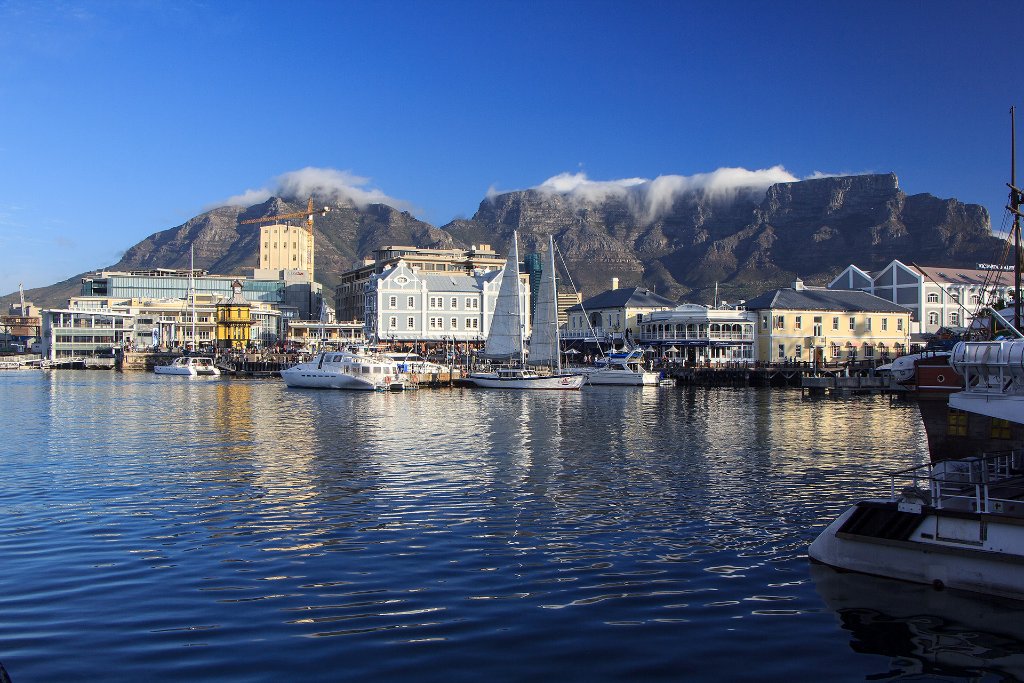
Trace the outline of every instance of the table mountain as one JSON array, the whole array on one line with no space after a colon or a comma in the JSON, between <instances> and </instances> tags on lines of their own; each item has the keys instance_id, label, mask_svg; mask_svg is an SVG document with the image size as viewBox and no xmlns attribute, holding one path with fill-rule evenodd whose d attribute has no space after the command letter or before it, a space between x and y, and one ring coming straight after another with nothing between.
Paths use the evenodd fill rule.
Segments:
<instances>
[{"instance_id":1,"label":"table mountain","mask_svg":"<svg viewBox=\"0 0 1024 683\"><path fill-rule=\"evenodd\" d=\"M589 199L572 194L528 189L485 197L472 219L452 221L440 229L384 204L335 206L325 217L315 216L316 276L330 300L341 273L387 244L448 248L488 243L505 254L514 229L519 231L521 253L543 250L551 233L578 287L588 295L607 289L613 276L623 285L643 284L668 298L710 302L716 282L724 299L747 298L800 277L809 283L824 283L852 262L867 270L881 267L893 259L935 265L972 266L978 262L998 262L1003 241L992 236L987 212L983 207L923 194L908 196L899 189L895 174L825 177L772 185L765 191L737 191L725 197L696 190L679 194L655 215L641 209L636 195L626 191ZM121 260L106 269L188 268L190 246L195 245L196 266L218 274L243 274L257 264L259 225L239 223L248 218L305 211L305 200L275 198L247 208L223 207L205 212L179 226L154 234L128 249ZM40 306L64 306L68 297L79 294L80 275L52 286L26 292Z\"/></svg>"}]
</instances>

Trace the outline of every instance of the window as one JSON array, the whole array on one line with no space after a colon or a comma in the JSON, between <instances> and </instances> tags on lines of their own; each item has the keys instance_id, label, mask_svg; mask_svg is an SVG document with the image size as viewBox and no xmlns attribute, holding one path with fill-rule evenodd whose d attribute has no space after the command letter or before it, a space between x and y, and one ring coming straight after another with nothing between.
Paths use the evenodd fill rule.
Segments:
<instances>
[{"instance_id":1,"label":"window","mask_svg":"<svg viewBox=\"0 0 1024 683\"><path fill-rule=\"evenodd\" d=\"M800 359L802 358L802 354L803 348L802 344L796 344L795 346L795 350L794 355L796 359Z\"/></svg>"},{"instance_id":2,"label":"window","mask_svg":"<svg viewBox=\"0 0 1024 683\"><path fill-rule=\"evenodd\" d=\"M443 319L439 317L429 317L429 330L438 330L443 329Z\"/></svg>"},{"instance_id":3,"label":"window","mask_svg":"<svg viewBox=\"0 0 1024 683\"><path fill-rule=\"evenodd\" d=\"M465 308L468 309L472 307L473 298L467 297L465 300Z\"/></svg>"},{"instance_id":4,"label":"window","mask_svg":"<svg viewBox=\"0 0 1024 683\"><path fill-rule=\"evenodd\" d=\"M841 348L839 344L833 343L831 346L831 354L832 358L840 358L841 354Z\"/></svg>"},{"instance_id":5,"label":"window","mask_svg":"<svg viewBox=\"0 0 1024 683\"><path fill-rule=\"evenodd\" d=\"M881 330L883 331L887 331L888 329L888 319L886 318L882 318L881 323Z\"/></svg>"},{"instance_id":6,"label":"window","mask_svg":"<svg viewBox=\"0 0 1024 683\"><path fill-rule=\"evenodd\" d=\"M928 324L934 326L939 324L939 314L936 312L931 312L928 317Z\"/></svg>"},{"instance_id":7,"label":"window","mask_svg":"<svg viewBox=\"0 0 1024 683\"><path fill-rule=\"evenodd\" d=\"M478 329L478 323L479 323L478 319L472 319L467 322L471 323L472 324L467 326L473 329Z\"/></svg>"},{"instance_id":8,"label":"window","mask_svg":"<svg viewBox=\"0 0 1024 683\"><path fill-rule=\"evenodd\" d=\"M815 316L813 320L813 328L812 335L818 337L823 336L822 316Z\"/></svg>"},{"instance_id":9,"label":"window","mask_svg":"<svg viewBox=\"0 0 1024 683\"><path fill-rule=\"evenodd\" d=\"M392 329L397 329L397 317L393 316L392 315L389 319L389 328Z\"/></svg>"},{"instance_id":10,"label":"window","mask_svg":"<svg viewBox=\"0 0 1024 683\"><path fill-rule=\"evenodd\" d=\"M902 318L898 318L896 322L897 322L897 331L903 331L904 327Z\"/></svg>"},{"instance_id":11,"label":"window","mask_svg":"<svg viewBox=\"0 0 1024 683\"><path fill-rule=\"evenodd\" d=\"M783 329L785 326L785 316L781 315L777 315L775 319L775 329Z\"/></svg>"},{"instance_id":12,"label":"window","mask_svg":"<svg viewBox=\"0 0 1024 683\"><path fill-rule=\"evenodd\" d=\"M872 345L865 345L864 350L864 354L865 358L873 358L875 354L875 347Z\"/></svg>"},{"instance_id":13,"label":"window","mask_svg":"<svg viewBox=\"0 0 1024 683\"><path fill-rule=\"evenodd\" d=\"M762 329L766 329L765 330L769 329L769 316L767 315L762 315Z\"/></svg>"},{"instance_id":14,"label":"window","mask_svg":"<svg viewBox=\"0 0 1024 683\"><path fill-rule=\"evenodd\" d=\"M855 331L856 327L856 318L854 317L850 317L849 320L849 330L851 331Z\"/></svg>"},{"instance_id":15,"label":"window","mask_svg":"<svg viewBox=\"0 0 1024 683\"><path fill-rule=\"evenodd\" d=\"M639 324L642 323L643 319L643 314L638 313L636 317L636 321L638 325Z\"/></svg>"},{"instance_id":16,"label":"window","mask_svg":"<svg viewBox=\"0 0 1024 683\"><path fill-rule=\"evenodd\" d=\"M411 316L407 318L407 329L414 329L415 327L415 318Z\"/></svg>"},{"instance_id":17,"label":"window","mask_svg":"<svg viewBox=\"0 0 1024 683\"><path fill-rule=\"evenodd\" d=\"M390 296L389 299L389 308L397 308L397 297L395 296Z\"/></svg>"},{"instance_id":18,"label":"window","mask_svg":"<svg viewBox=\"0 0 1024 683\"><path fill-rule=\"evenodd\" d=\"M950 298L953 303L959 303L960 299L959 294L952 294L951 293Z\"/></svg>"},{"instance_id":19,"label":"window","mask_svg":"<svg viewBox=\"0 0 1024 683\"><path fill-rule=\"evenodd\" d=\"M866 330L871 332L872 328L872 318L868 315L865 320L866 326Z\"/></svg>"},{"instance_id":20,"label":"window","mask_svg":"<svg viewBox=\"0 0 1024 683\"><path fill-rule=\"evenodd\" d=\"M432 309L441 308L441 297L435 297L431 296L429 299L429 308Z\"/></svg>"},{"instance_id":21,"label":"window","mask_svg":"<svg viewBox=\"0 0 1024 683\"><path fill-rule=\"evenodd\" d=\"M927 295L927 302L930 303L938 303L939 299L939 297L937 293L931 293Z\"/></svg>"},{"instance_id":22,"label":"window","mask_svg":"<svg viewBox=\"0 0 1024 683\"><path fill-rule=\"evenodd\" d=\"M832 329L835 330L839 330L840 322L840 320L838 316L834 316L832 319Z\"/></svg>"},{"instance_id":23,"label":"window","mask_svg":"<svg viewBox=\"0 0 1024 683\"><path fill-rule=\"evenodd\" d=\"M802 329L802 316L795 316L795 320L794 323L795 329L799 330Z\"/></svg>"},{"instance_id":24,"label":"window","mask_svg":"<svg viewBox=\"0 0 1024 683\"><path fill-rule=\"evenodd\" d=\"M451 318L450 322L451 322L450 330L457 330L458 328L458 322L457 318Z\"/></svg>"},{"instance_id":25,"label":"window","mask_svg":"<svg viewBox=\"0 0 1024 683\"><path fill-rule=\"evenodd\" d=\"M976 306L980 304L980 297L977 295L973 295L970 300L972 304Z\"/></svg>"},{"instance_id":26,"label":"window","mask_svg":"<svg viewBox=\"0 0 1024 683\"><path fill-rule=\"evenodd\" d=\"M785 348L784 344L779 344L778 347L778 358L780 359L784 359L785 357Z\"/></svg>"},{"instance_id":27,"label":"window","mask_svg":"<svg viewBox=\"0 0 1024 683\"><path fill-rule=\"evenodd\" d=\"M959 313L953 312L949 314L949 324L957 327L960 323L960 318Z\"/></svg>"},{"instance_id":28,"label":"window","mask_svg":"<svg viewBox=\"0 0 1024 683\"><path fill-rule=\"evenodd\" d=\"M967 436L967 413L950 407L947 418L947 436Z\"/></svg>"},{"instance_id":29,"label":"window","mask_svg":"<svg viewBox=\"0 0 1024 683\"><path fill-rule=\"evenodd\" d=\"M409 296L407 300L407 307L410 308L414 308L415 306L415 299L413 296Z\"/></svg>"},{"instance_id":30,"label":"window","mask_svg":"<svg viewBox=\"0 0 1024 683\"><path fill-rule=\"evenodd\" d=\"M451 299L450 306L453 310L458 308L457 298L456 297L452 297Z\"/></svg>"},{"instance_id":31,"label":"window","mask_svg":"<svg viewBox=\"0 0 1024 683\"><path fill-rule=\"evenodd\" d=\"M991 438L996 439L1011 439L1011 430L1010 423L1008 420L996 418L992 418L991 429Z\"/></svg>"}]
</instances>

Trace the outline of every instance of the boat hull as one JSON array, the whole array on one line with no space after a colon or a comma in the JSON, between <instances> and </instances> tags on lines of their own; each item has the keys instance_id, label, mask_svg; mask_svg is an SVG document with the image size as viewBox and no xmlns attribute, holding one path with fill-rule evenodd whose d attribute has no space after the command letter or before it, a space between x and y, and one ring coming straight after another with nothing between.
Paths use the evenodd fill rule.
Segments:
<instances>
[{"instance_id":1,"label":"boat hull","mask_svg":"<svg viewBox=\"0 0 1024 683\"><path fill-rule=\"evenodd\" d=\"M587 371L583 371L587 383L593 385L652 386L658 385L660 380L659 374L652 372L639 372L599 369Z\"/></svg>"},{"instance_id":2,"label":"boat hull","mask_svg":"<svg viewBox=\"0 0 1024 683\"><path fill-rule=\"evenodd\" d=\"M505 389L565 390L579 390L585 381L584 375L558 375L508 378L489 373L470 374L467 379L475 385L482 388Z\"/></svg>"},{"instance_id":3,"label":"boat hull","mask_svg":"<svg viewBox=\"0 0 1024 683\"><path fill-rule=\"evenodd\" d=\"M377 382L341 373L334 373L312 370L292 369L281 371L281 376L287 386L300 388L373 391L380 390L390 390L402 385L400 382Z\"/></svg>"},{"instance_id":4,"label":"boat hull","mask_svg":"<svg viewBox=\"0 0 1024 683\"><path fill-rule=\"evenodd\" d=\"M950 512L922 506L901 504L891 501L862 501L846 511L827 527L809 547L808 554L812 560L838 569L931 585L1024 600L1024 556L1007 550L1024 547L1024 525L1019 517L965 512Z\"/></svg>"}]
</instances>

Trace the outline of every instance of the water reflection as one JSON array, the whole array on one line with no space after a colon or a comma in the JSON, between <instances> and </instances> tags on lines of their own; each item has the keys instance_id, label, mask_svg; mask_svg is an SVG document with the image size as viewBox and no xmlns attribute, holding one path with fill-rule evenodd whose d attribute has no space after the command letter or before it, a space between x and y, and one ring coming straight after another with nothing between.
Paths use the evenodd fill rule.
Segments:
<instances>
[{"instance_id":1,"label":"water reflection","mask_svg":"<svg viewBox=\"0 0 1024 683\"><path fill-rule=\"evenodd\" d=\"M1024 680L1024 624L1021 620L1024 603L950 591L937 591L927 586L849 573L841 573L821 565L812 565L811 572L816 589L836 615L842 628L850 634L850 646L855 652L883 656L889 660L889 668L870 676L876 680L921 680L921 676L977 679L997 673L1011 680Z\"/></svg>"}]
</instances>

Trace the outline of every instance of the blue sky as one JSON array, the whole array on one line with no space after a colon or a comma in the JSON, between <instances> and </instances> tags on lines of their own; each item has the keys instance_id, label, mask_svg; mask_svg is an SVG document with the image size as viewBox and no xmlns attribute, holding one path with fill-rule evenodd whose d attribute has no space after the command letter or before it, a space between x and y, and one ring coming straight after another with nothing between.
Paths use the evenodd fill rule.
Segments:
<instances>
[{"instance_id":1,"label":"blue sky","mask_svg":"<svg viewBox=\"0 0 1024 683\"><path fill-rule=\"evenodd\" d=\"M1009 168L1009 105L1024 104L1024 78L1014 26L1021 20L1017 2L540 2L398 1L392 2L0 1L0 294L48 284L112 263L133 243L247 191L274 187L277 177L308 167L335 170L361 188L401 200L419 217L436 225L473 214L487 192L533 187L560 173L581 173L597 181L708 173L727 166L756 170L780 165L797 178L824 173L895 172L907 193L925 192L988 206L997 230L1002 226Z\"/></svg>"}]
</instances>

